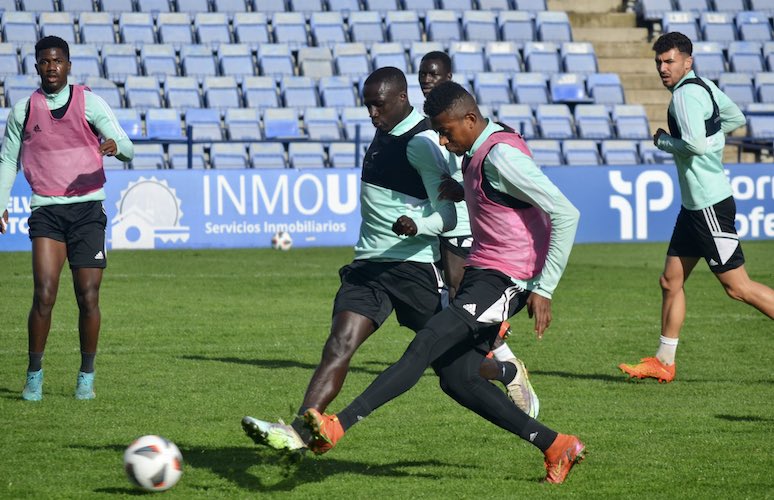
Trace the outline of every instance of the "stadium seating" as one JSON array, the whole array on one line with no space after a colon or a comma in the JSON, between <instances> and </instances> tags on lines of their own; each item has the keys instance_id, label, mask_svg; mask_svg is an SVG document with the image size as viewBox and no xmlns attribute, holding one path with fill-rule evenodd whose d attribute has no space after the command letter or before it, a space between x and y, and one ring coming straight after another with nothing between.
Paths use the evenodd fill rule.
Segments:
<instances>
[{"instance_id":1,"label":"stadium seating","mask_svg":"<svg viewBox=\"0 0 774 500\"><path fill-rule=\"evenodd\" d=\"M227 108L225 112L224 122L227 135L229 140L240 140L257 141L261 140L260 117L257 109L253 108Z\"/></svg>"},{"instance_id":2,"label":"stadium seating","mask_svg":"<svg viewBox=\"0 0 774 500\"><path fill-rule=\"evenodd\" d=\"M319 106L319 98L317 88L313 79L305 76L283 76L280 82L280 91L285 107L302 108Z\"/></svg>"},{"instance_id":3,"label":"stadium seating","mask_svg":"<svg viewBox=\"0 0 774 500\"><path fill-rule=\"evenodd\" d=\"M270 43L267 15L263 12L248 12L236 11L233 15L234 42L246 44L255 50L262 44Z\"/></svg>"},{"instance_id":4,"label":"stadium seating","mask_svg":"<svg viewBox=\"0 0 774 500\"><path fill-rule=\"evenodd\" d=\"M560 49L560 56L563 68L566 73L592 74L598 71L596 55L592 44L587 42L566 42L561 44Z\"/></svg>"},{"instance_id":5,"label":"stadium seating","mask_svg":"<svg viewBox=\"0 0 774 500\"><path fill-rule=\"evenodd\" d=\"M370 52L373 70L383 67L390 66L396 67L405 73L411 72L404 48L400 43L390 42L378 42L372 44Z\"/></svg>"},{"instance_id":6,"label":"stadium seating","mask_svg":"<svg viewBox=\"0 0 774 500\"><path fill-rule=\"evenodd\" d=\"M535 118L529 105L525 104L501 104L498 109L498 120L514 129L527 139L536 138L536 127Z\"/></svg>"},{"instance_id":7,"label":"stadium seating","mask_svg":"<svg viewBox=\"0 0 774 500\"><path fill-rule=\"evenodd\" d=\"M410 45L412 41L422 41L422 32L418 18L418 14L414 11L405 11L395 10L386 12L385 23L385 32L389 41L400 43L407 49Z\"/></svg>"},{"instance_id":8,"label":"stadium seating","mask_svg":"<svg viewBox=\"0 0 774 500\"><path fill-rule=\"evenodd\" d=\"M258 44L257 55L261 75L273 76L278 79L285 75L291 76L295 74L295 68L290 46L287 44L267 44Z\"/></svg>"},{"instance_id":9,"label":"stadium seating","mask_svg":"<svg viewBox=\"0 0 774 500\"><path fill-rule=\"evenodd\" d=\"M512 91L517 103L529 104L534 109L537 105L548 103L548 87L545 75L538 73L516 73L512 79Z\"/></svg>"},{"instance_id":10,"label":"stadium seating","mask_svg":"<svg viewBox=\"0 0 774 500\"><path fill-rule=\"evenodd\" d=\"M187 45L195 43L191 19L189 13L177 12L162 12L158 13L157 23L158 43L170 43L178 50Z\"/></svg>"},{"instance_id":11,"label":"stadium seating","mask_svg":"<svg viewBox=\"0 0 774 500\"><path fill-rule=\"evenodd\" d=\"M124 105L122 96L118 87L115 83L108 79L96 77L87 77L84 83L87 86L96 94L103 98L108 105L113 109L121 108Z\"/></svg>"},{"instance_id":12,"label":"stadium seating","mask_svg":"<svg viewBox=\"0 0 774 500\"><path fill-rule=\"evenodd\" d=\"M489 70L495 72L500 72L513 73L522 71L522 62L518 46L515 42L505 41L500 42L491 42L487 43L484 49L485 58L488 64Z\"/></svg>"},{"instance_id":13,"label":"stadium seating","mask_svg":"<svg viewBox=\"0 0 774 500\"><path fill-rule=\"evenodd\" d=\"M14 76L20 73L20 66L15 46L10 43L0 43L0 77L4 78L7 76Z\"/></svg>"},{"instance_id":14,"label":"stadium seating","mask_svg":"<svg viewBox=\"0 0 774 500\"><path fill-rule=\"evenodd\" d=\"M766 13L751 11L743 11L736 14L735 18L735 22L738 32L740 40L747 41L751 41L764 42L772 39L772 32L769 17Z\"/></svg>"},{"instance_id":15,"label":"stadium seating","mask_svg":"<svg viewBox=\"0 0 774 500\"><path fill-rule=\"evenodd\" d=\"M481 10L465 10L462 15L462 27L465 40L483 43L499 41L498 33L499 29L495 10L483 8L482 6ZM502 13L508 10L502 9Z\"/></svg>"},{"instance_id":16,"label":"stadium seating","mask_svg":"<svg viewBox=\"0 0 774 500\"><path fill-rule=\"evenodd\" d=\"M559 48L554 42L526 42L523 51L524 57L525 69L529 72L541 72L549 75L562 72L561 62L559 56Z\"/></svg>"},{"instance_id":17,"label":"stadium seating","mask_svg":"<svg viewBox=\"0 0 774 500\"><path fill-rule=\"evenodd\" d=\"M289 167L302 169L309 168L325 168L325 152L322 143L318 142L291 142L288 147Z\"/></svg>"},{"instance_id":18,"label":"stadium seating","mask_svg":"<svg viewBox=\"0 0 774 500\"><path fill-rule=\"evenodd\" d=\"M500 40L512 42L521 47L526 43L536 40L536 37L533 19L529 12L523 11L501 11L497 18Z\"/></svg>"},{"instance_id":19,"label":"stadium seating","mask_svg":"<svg viewBox=\"0 0 774 500\"><path fill-rule=\"evenodd\" d=\"M643 106L638 104L619 104L613 106L612 114L612 118L615 125L617 137L621 139L643 139L647 137L652 137L646 112Z\"/></svg>"},{"instance_id":20,"label":"stadium seating","mask_svg":"<svg viewBox=\"0 0 774 500\"><path fill-rule=\"evenodd\" d=\"M244 78L242 84L242 92L246 106L260 110L271 107L279 107L280 103L278 89L273 77L261 76L250 76Z\"/></svg>"},{"instance_id":21,"label":"stadium seating","mask_svg":"<svg viewBox=\"0 0 774 500\"><path fill-rule=\"evenodd\" d=\"M536 163L540 166L558 166L563 165L563 157L559 140L538 139L528 140L528 146Z\"/></svg>"},{"instance_id":22,"label":"stadium seating","mask_svg":"<svg viewBox=\"0 0 774 500\"><path fill-rule=\"evenodd\" d=\"M241 143L214 143L211 147L210 152L211 166L215 169L242 169L248 167L248 158L246 153L247 149L245 145Z\"/></svg>"},{"instance_id":23,"label":"stadium seating","mask_svg":"<svg viewBox=\"0 0 774 500\"><path fill-rule=\"evenodd\" d=\"M167 148L169 168L176 169L188 169L188 144L169 144ZM191 168L198 169L202 169L206 168L205 152L203 144L192 144L191 157Z\"/></svg>"},{"instance_id":24,"label":"stadium seating","mask_svg":"<svg viewBox=\"0 0 774 500\"><path fill-rule=\"evenodd\" d=\"M326 47L303 47L298 50L298 54L297 58L298 62L299 74L305 76L317 79L328 77L333 75L333 57L330 49Z\"/></svg>"},{"instance_id":25,"label":"stadium seating","mask_svg":"<svg viewBox=\"0 0 774 500\"><path fill-rule=\"evenodd\" d=\"M552 103L564 103L568 104L589 103L593 101L587 96L584 76L576 73L561 73L551 75L549 82L549 87Z\"/></svg>"},{"instance_id":26,"label":"stadium seating","mask_svg":"<svg viewBox=\"0 0 774 500\"><path fill-rule=\"evenodd\" d=\"M752 79L749 74L741 73L724 73L719 76L718 87L735 103L743 109L749 104L755 102L755 92Z\"/></svg>"},{"instance_id":27,"label":"stadium seating","mask_svg":"<svg viewBox=\"0 0 774 500\"><path fill-rule=\"evenodd\" d=\"M572 41L572 31L569 18L566 12L560 11L541 11L536 13L535 22L535 29L538 39L544 42L552 42L559 43Z\"/></svg>"},{"instance_id":28,"label":"stadium seating","mask_svg":"<svg viewBox=\"0 0 774 500\"><path fill-rule=\"evenodd\" d=\"M134 156L131 162L131 168L137 170L158 169L162 169L166 168L166 163L165 156L162 144L134 144Z\"/></svg>"},{"instance_id":29,"label":"stadium seating","mask_svg":"<svg viewBox=\"0 0 774 500\"><path fill-rule=\"evenodd\" d=\"M283 43L288 45L291 49L296 50L301 47L309 44L308 35L304 15L298 12L275 12L272 16L272 24L274 40L277 43Z\"/></svg>"},{"instance_id":30,"label":"stadium seating","mask_svg":"<svg viewBox=\"0 0 774 500\"><path fill-rule=\"evenodd\" d=\"M142 63L144 74L162 77L169 75L178 76L178 65L177 58L174 47L170 44L142 44L140 51L140 59Z\"/></svg>"},{"instance_id":31,"label":"stadium seating","mask_svg":"<svg viewBox=\"0 0 774 500\"><path fill-rule=\"evenodd\" d=\"M615 73L594 73L587 76L586 82L588 93L595 103L607 105L624 104L625 100L623 87L619 76Z\"/></svg>"},{"instance_id":32,"label":"stadium seating","mask_svg":"<svg viewBox=\"0 0 774 500\"><path fill-rule=\"evenodd\" d=\"M131 75L127 77L124 85L125 91L125 96L127 107L138 110L142 112L150 108L158 108L162 107L162 99L160 89L160 84L157 76L143 76Z\"/></svg>"},{"instance_id":33,"label":"stadium seating","mask_svg":"<svg viewBox=\"0 0 774 500\"><path fill-rule=\"evenodd\" d=\"M223 130L220 123L220 116L217 110L206 108L190 108L185 113L186 136L190 136L194 140L220 140L224 139Z\"/></svg>"},{"instance_id":34,"label":"stadium seating","mask_svg":"<svg viewBox=\"0 0 774 500\"><path fill-rule=\"evenodd\" d=\"M266 108L263 113L264 133L264 137L268 139L277 138L298 138L302 137L299 121L298 113L295 108Z\"/></svg>"},{"instance_id":35,"label":"stadium seating","mask_svg":"<svg viewBox=\"0 0 774 500\"><path fill-rule=\"evenodd\" d=\"M749 105L746 110L747 126L748 135L753 138L770 140L774 139L774 104L764 103L755 103Z\"/></svg>"},{"instance_id":36,"label":"stadium seating","mask_svg":"<svg viewBox=\"0 0 774 500\"><path fill-rule=\"evenodd\" d=\"M369 46L375 42L385 42L385 37L382 19L378 12L370 11L352 11L349 16L348 23L350 31L350 40L353 42L361 42Z\"/></svg>"},{"instance_id":37,"label":"stadium seating","mask_svg":"<svg viewBox=\"0 0 774 500\"><path fill-rule=\"evenodd\" d=\"M107 43L111 44L117 42L114 29L113 18L111 14L107 12L92 12L82 11L78 19L80 42L84 44L92 44L96 49Z\"/></svg>"},{"instance_id":38,"label":"stadium seating","mask_svg":"<svg viewBox=\"0 0 774 500\"><path fill-rule=\"evenodd\" d=\"M227 15L223 13L205 12L199 12L193 11L194 19L194 30L198 43L208 46L212 49L216 50L222 44L228 44L232 42ZM188 2L179 2L178 5L180 5Z\"/></svg>"},{"instance_id":39,"label":"stadium seating","mask_svg":"<svg viewBox=\"0 0 774 500\"><path fill-rule=\"evenodd\" d=\"M771 104L774 103L774 73L771 72L757 73L754 79L754 86L756 97L758 102Z\"/></svg>"},{"instance_id":40,"label":"stadium seating","mask_svg":"<svg viewBox=\"0 0 774 500\"><path fill-rule=\"evenodd\" d=\"M101 77L102 73L99 54L95 45L85 44L71 44L69 47L70 51L71 71L70 75L80 81L84 81L87 77Z\"/></svg>"},{"instance_id":41,"label":"stadium seating","mask_svg":"<svg viewBox=\"0 0 774 500\"><path fill-rule=\"evenodd\" d=\"M664 32L672 32L676 31L685 34L693 43L701 40L695 15L691 12L671 11L673 12L666 12L662 19L662 24Z\"/></svg>"},{"instance_id":42,"label":"stadium seating","mask_svg":"<svg viewBox=\"0 0 774 500\"><path fill-rule=\"evenodd\" d=\"M218 62L220 75L230 75L241 81L245 77L250 76L254 76L257 68L249 45L244 43L237 44L220 44L217 49L216 58Z\"/></svg>"},{"instance_id":43,"label":"stadium seating","mask_svg":"<svg viewBox=\"0 0 774 500\"><path fill-rule=\"evenodd\" d=\"M30 43L34 44L39 38L38 27L36 22L35 13L29 12L5 11L2 15L2 38L4 42L12 43L18 47L25 43Z\"/></svg>"},{"instance_id":44,"label":"stadium seating","mask_svg":"<svg viewBox=\"0 0 774 500\"><path fill-rule=\"evenodd\" d=\"M729 42L728 53L729 71L736 73L747 73L750 77L755 73L763 71L764 67L762 55L762 46L760 42L740 41Z\"/></svg>"},{"instance_id":45,"label":"stadium seating","mask_svg":"<svg viewBox=\"0 0 774 500\"><path fill-rule=\"evenodd\" d=\"M322 12L316 11L311 13L310 24L311 35L315 45L320 47L333 45L346 42L347 38L344 21L341 12Z\"/></svg>"},{"instance_id":46,"label":"stadium seating","mask_svg":"<svg viewBox=\"0 0 774 500\"><path fill-rule=\"evenodd\" d=\"M162 86L166 101L166 106L172 108L176 108L182 112L190 108L197 108L202 107L202 99L197 79L190 76L169 76L163 81Z\"/></svg>"},{"instance_id":47,"label":"stadium seating","mask_svg":"<svg viewBox=\"0 0 774 500\"><path fill-rule=\"evenodd\" d=\"M130 139L139 139L144 137L143 124L139 111L135 108L117 108L112 110L119 124Z\"/></svg>"},{"instance_id":48,"label":"stadium seating","mask_svg":"<svg viewBox=\"0 0 774 500\"><path fill-rule=\"evenodd\" d=\"M341 121L344 127L346 139L355 140L357 131L359 129L360 136L360 141L368 143L372 140L376 130L372 123L368 112L364 106L359 106L355 107L347 107L341 110Z\"/></svg>"},{"instance_id":49,"label":"stadium seating","mask_svg":"<svg viewBox=\"0 0 774 500\"><path fill-rule=\"evenodd\" d=\"M640 163L640 159L636 142L631 140L605 140L601 142L601 152L604 163L611 165L635 165Z\"/></svg>"},{"instance_id":50,"label":"stadium seating","mask_svg":"<svg viewBox=\"0 0 774 500\"><path fill-rule=\"evenodd\" d=\"M284 148L281 143L273 142L251 142L248 148L248 156L253 167L257 169L262 168L285 168L288 166Z\"/></svg>"},{"instance_id":51,"label":"stadium seating","mask_svg":"<svg viewBox=\"0 0 774 500\"><path fill-rule=\"evenodd\" d=\"M720 75L726 71L725 62L725 58L721 44L718 42L698 42L693 45L693 68L696 72L696 74L710 79L717 80Z\"/></svg>"},{"instance_id":52,"label":"stadium seating","mask_svg":"<svg viewBox=\"0 0 774 500\"><path fill-rule=\"evenodd\" d=\"M120 13L118 18L119 36L121 43L132 44L139 46L143 44L151 44L156 43L156 33L155 28L151 14L127 11Z\"/></svg>"},{"instance_id":53,"label":"stadium seating","mask_svg":"<svg viewBox=\"0 0 774 500\"><path fill-rule=\"evenodd\" d=\"M574 126L572 115L567 105L561 104L538 104L536 111L536 117L541 130L541 136L545 139L570 139L575 137Z\"/></svg>"},{"instance_id":54,"label":"stadium seating","mask_svg":"<svg viewBox=\"0 0 774 500\"><path fill-rule=\"evenodd\" d=\"M140 68L134 45L124 44L114 44L112 45L104 45L102 51L102 58L104 73L105 77L113 81L118 84L123 84L127 76L132 75L140 75Z\"/></svg>"},{"instance_id":55,"label":"stadium seating","mask_svg":"<svg viewBox=\"0 0 774 500\"><path fill-rule=\"evenodd\" d=\"M338 110L348 106L357 106L358 104L352 79L348 76L333 76L321 78L318 86L322 105L328 107L336 108Z\"/></svg>"},{"instance_id":56,"label":"stadium seating","mask_svg":"<svg viewBox=\"0 0 774 500\"><path fill-rule=\"evenodd\" d=\"M512 99L510 94L508 76L504 73L497 73L479 72L474 75L473 85L476 98L479 103L487 105L494 105L510 103Z\"/></svg>"},{"instance_id":57,"label":"stadium seating","mask_svg":"<svg viewBox=\"0 0 774 500\"><path fill-rule=\"evenodd\" d=\"M304 127L306 131L306 135L312 140L324 140L328 139L339 140L344 137L339 125L339 116L335 109L327 107L316 107L314 108L307 108L304 112Z\"/></svg>"},{"instance_id":58,"label":"stadium seating","mask_svg":"<svg viewBox=\"0 0 774 500\"><path fill-rule=\"evenodd\" d=\"M430 10L426 12L425 21L425 27L427 36L427 40L432 41L440 42L447 44L453 41L458 41L462 39L462 31L456 13L449 10Z\"/></svg>"},{"instance_id":59,"label":"stadium seating","mask_svg":"<svg viewBox=\"0 0 774 500\"><path fill-rule=\"evenodd\" d=\"M481 44L477 42L457 42L450 42L448 53L452 61L453 73L467 80L471 80L477 74L486 71L486 62ZM506 73L501 74L507 77ZM418 71L418 64L416 68Z\"/></svg>"},{"instance_id":60,"label":"stadium seating","mask_svg":"<svg viewBox=\"0 0 774 500\"><path fill-rule=\"evenodd\" d=\"M591 105L579 105L574 108L574 118L578 133L578 137L582 139L593 139L597 140L604 139L609 139L613 137L612 126L609 113L604 105L595 104Z\"/></svg>"},{"instance_id":61,"label":"stadium seating","mask_svg":"<svg viewBox=\"0 0 774 500\"><path fill-rule=\"evenodd\" d=\"M699 18L699 24L700 30L703 40L710 42L716 42L726 48L729 43L737 39L736 32L736 27L734 23L734 16L728 12L702 12Z\"/></svg>"},{"instance_id":62,"label":"stadium seating","mask_svg":"<svg viewBox=\"0 0 774 500\"><path fill-rule=\"evenodd\" d=\"M212 76L204 78L202 89L204 99L204 103L206 107L215 109L223 113L228 108L238 107L242 104L236 80L233 76Z\"/></svg>"},{"instance_id":63,"label":"stadium seating","mask_svg":"<svg viewBox=\"0 0 774 500\"><path fill-rule=\"evenodd\" d=\"M150 108L145 112L146 135L148 138L159 139L179 139L183 138L181 126L181 114L177 109L167 108Z\"/></svg>"},{"instance_id":64,"label":"stadium seating","mask_svg":"<svg viewBox=\"0 0 774 500\"><path fill-rule=\"evenodd\" d=\"M585 166L593 165L595 166L600 164L601 160L596 141L590 140L576 140L564 140L561 145L564 158L564 163L568 165Z\"/></svg>"}]
</instances>

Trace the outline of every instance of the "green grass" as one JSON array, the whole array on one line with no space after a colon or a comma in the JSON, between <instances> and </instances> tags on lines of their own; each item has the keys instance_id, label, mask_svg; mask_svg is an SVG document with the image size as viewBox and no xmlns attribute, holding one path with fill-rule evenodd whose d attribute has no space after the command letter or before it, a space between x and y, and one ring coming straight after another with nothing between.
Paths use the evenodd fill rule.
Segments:
<instances>
[{"instance_id":1,"label":"green grass","mask_svg":"<svg viewBox=\"0 0 774 500\"><path fill-rule=\"evenodd\" d=\"M553 304L554 322L542 341L535 341L527 314L516 316L510 346L526 361L541 402L541 421L560 431L578 433L587 443L589 456L562 487L541 484L542 458L536 449L456 405L441 392L429 371L416 387L357 425L331 453L292 464L251 443L238 425L242 415L288 419L300 401L328 331L332 300L338 285L337 269L351 260L351 249L298 249L285 253L263 250L113 252L102 288L103 330L97 362L97 400L83 403L72 398L78 362L77 313L68 270L64 272L45 359L45 397L41 403L24 402L19 397L26 367L26 321L32 290L29 253L0 253L3 308L0 341L0 498L117 498L137 495L122 471L122 451L137 435L161 434L177 442L185 458L184 476L164 498L365 498L772 498L773 492L774 378L771 373L774 323L748 306L729 300L704 264L699 265L687 286L689 309L678 352L678 380L668 385L626 382L615 366L654 353L659 335L659 279L665 244L577 245ZM338 411L404 350L413 335L390 320L356 355L345 388L330 410ZM749 274L755 279L774 286L774 242L745 243Z\"/></svg>"}]
</instances>

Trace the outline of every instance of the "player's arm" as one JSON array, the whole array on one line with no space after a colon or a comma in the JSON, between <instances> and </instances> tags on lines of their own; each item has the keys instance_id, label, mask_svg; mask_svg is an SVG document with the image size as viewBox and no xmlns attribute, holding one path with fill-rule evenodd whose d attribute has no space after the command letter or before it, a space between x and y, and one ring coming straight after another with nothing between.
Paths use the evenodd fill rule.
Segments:
<instances>
[{"instance_id":1,"label":"player's arm","mask_svg":"<svg viewBox=\"0 0 774 500\"><path fill-rule=\"evenodd\" d=\"M722 91L719 91L713 94L718 105L721 121L721 127L723 132L727 134L745 125L746 123L746 118L739 107Z\"/></svg>"},{"instance_id":2,"label":"player's arm","mask_svg":"<svg viewBox=\"0 0 774 500\"><path fill-rule=\"evenodd\" d=\"M545 263L541 275L535 278L539 285L532 292L550 300L566 267L574 241L580 215L577 209L541 170L530 157L513 147L503 144L497 144L488 154L484 166L484 172L493 187L542 210L549 216L551 223L549 247Z\"/></svg>"},{"instance_id":3,"label":"player's arm","mask_svg":"<svg viewBox=\"0 0 774 500\"><path fill-rule=\"evenodd\" d=\"M707 142L705 122L707 109L712 110L712 103L708 92L698 85L690 84L673 92L672 101L675 113L675 118L681 133L681 139L675 138L660 128L654 143L659 149L672 154L683 156L697 156L705 154L707 150Z\"/></svg>"},{"instance_id":4,"label":"player's arm","mask_svg":"<svg viewBox=\"0 0 774 500\"><path fill-rule=\"evenodd\" d=\"M14 107L8 118L5 132L0 149L0 215L2 215L8 204L12 187L17 174L17 168L22 139L22 130L28 99L22 99Z\"/></svg>"},{"instance_id":5,"label":"player's arm","mask_svg":"<svg viewBox=\"0 0 774 500\"><path fill-rule=\"evenodd\" d=\"M407 147L407 155L409 162L417 171L421 177L430 202L434 212L428 216L413 221L417 229L416 234L431 235L436 235L452 229L456 226L456 210L452 201L439 199L439 190L443 177L442 173L446 168L448 160L437 144L429 137L422 135L417 135L410 140Z\"/></svg>"},{"instance_id":6,"label":"player's arm","mask_svg":"<svg viewBox=\"0 0 774 500\"><path fill-rule=\"evenodd\" d=\"M99 133L105 140L102 147L103 154L113 155L118 159L125 162L131 161L134 155L132 142L120 125L112 110L106 102L99 96L93 92L85 91L86 109L86 118L88 122L92 124ZM115 145L115 152L109 143L111 139Z\"/></svg>"}]
</instances>

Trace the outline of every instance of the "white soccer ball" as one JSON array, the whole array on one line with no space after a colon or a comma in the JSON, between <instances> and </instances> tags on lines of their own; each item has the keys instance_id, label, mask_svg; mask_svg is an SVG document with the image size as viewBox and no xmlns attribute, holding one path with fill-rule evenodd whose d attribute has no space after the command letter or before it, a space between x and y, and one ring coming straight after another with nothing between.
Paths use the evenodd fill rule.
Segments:
<instances>
[{"instance_id":1,"label":"white soccer ball","mask_svg":"<svg viewBox=\"0 0 774 500\"><path fill-rule=\"evenodd\" d=\"M272 236L271 243L272 248L276 250L280 250L287 251L292 247L293 243L292 239L289 233L282 231L278 231Z\"/></svg>"},{"instance_id":2,"label":"white soccer ball","mask_svg":"<svg viewBox=\"0 0 774 500\"><path fill-rule=\"evenodd\" d=\"M124 468L130 482L139 487L149 491L161 491L169 489L177 483L182 474L182 456L177 446L172 442L160 436L154 435L146 435L137 439L129 445L124 454Z\"/></svg>"}]
</instances>

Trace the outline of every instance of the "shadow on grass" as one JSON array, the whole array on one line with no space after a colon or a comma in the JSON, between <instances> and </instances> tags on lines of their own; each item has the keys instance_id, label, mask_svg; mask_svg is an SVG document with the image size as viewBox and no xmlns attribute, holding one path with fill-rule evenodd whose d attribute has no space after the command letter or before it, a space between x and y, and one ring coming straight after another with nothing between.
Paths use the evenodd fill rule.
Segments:
<instances>
[{"instance_id":1,"label":"shadow on grass","mask_svg":"<svg viewBox=\"0 0 774 500\"><path fill-rule=\"evenodd\" d=\"M232 447L210 448L197 447L177 443L184 458L184 467L207 469L242 489L257 492L286 492L308 483L317 483L339 474L354 474L371 477L376 476L388 478L407 477L437 480L444 476L427 472L427 468L435 467L456 468L455 475L461 475L472 468L468 465L452 464L436 460L404 461L381 464L343 460L326 457L322 459L316 459L311 456L302 457L280 454L267 448ZM100 451L109 450L122 454L126 446L115 444L102 446L72 445L72 448ZM95 489L95 492L118 494L143 494L139 489L110 487ZM267 481L255 467L264 468ZM471 471L470 478L476 476L479 472Z\"/></svg>"},{"instance_id":2,"label":"shadow on grass","mask_svg":"<svg viewBox=\"0 0 774 500\"><path fill-rule=\"evenodd\" d=\"M624 375L611 375L600 373L576 373L560 371L529 370L530 377L541 376L551 376L563 378L583 380L595 380L609 382L627 383L627 377Z\"/></svg>"},{"instance_id":3,"label":"shadow on grass","mask_svg":"<svg viewBox=\"0 0 774 500\"><path fill-rule=\"evenodd\" d=\"M289 360L278 360L248 359L232 357L211 357L196 355L184 355L181 359L196 361L211 361L247 365L270 369L302 368L312 371L317 368L317 364L313 364ZM374 362L364 362L359 365L351 365L349 371L355 373L361 373L374 375L378 375L391 364L388 363ZM372 365L376 367L375 369L364 368L363 365Z\"/></svg>"},{"instance_id":4,"label":"shadow on grass","mask_svg":"<svg viewBox=\"0 0 774 500\"><path fill-rule=\"evenodd\" d=\"M719 414L715 416L716 418L732 422L774 422L774 419L770 418L750 415L735 415Z\"/></svg>"},{"instance_id":5,"label":"shadow on grass","mask_svg":"<svg viewBox=\"0 0 774 500\"><path fill-rule=\"evenodd\" d=\"M17 390L13 390L5 387L0 387L0 397L11 400L21 400L21 389Z\"/></svg>"}]
</instances>

